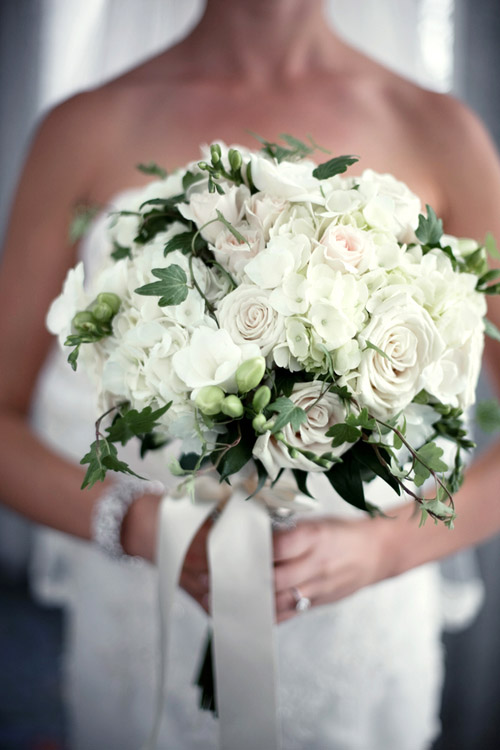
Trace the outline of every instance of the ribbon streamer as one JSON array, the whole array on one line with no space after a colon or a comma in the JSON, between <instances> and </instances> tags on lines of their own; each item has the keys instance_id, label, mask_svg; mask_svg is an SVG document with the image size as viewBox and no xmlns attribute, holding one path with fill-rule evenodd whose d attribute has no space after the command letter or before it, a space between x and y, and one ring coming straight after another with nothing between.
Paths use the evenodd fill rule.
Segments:
<instances>
[{"instance_id":1,"label":"ribbon streamer","mask_svg":"<svg viewBox=\"0 0 500 750\"><path fill-rule=\"evenodd\" d=\"M271 524L266 506L254 499L246 500L247 494L243 489L237 489L227 504L221 517L210 533L208 547L211 582L215 675L221 750L254 750L260 748L279 750L275 670L275 653L273 637L274 611Z\"/></svg>"},{"instance_id":2,"label":"ribbon streamer","mask_svg":"<svg viewBox=\"0 0 500 750\"><path fill-rule=\"evenodd\" d=\"M272 565L272 536L269 514L265 504L256 498L247 501L248 491L240 484L226 503L223 512L208 536L208 554L211 580L215 681L218 711L221 750L254 750L258 747L267 750L280 750L277 713L274 642L273 637L274 607ZM157 555L159 578L160 634L160 675L154 724L151 734L142 750L156 750L165 703L173 603L185 556L194 537L211 512L227 497L222 496L226 488L215 482L207 480L197 486L196 503L188 496L176 498L166 495L160 507Z\"/></svg>"}]
</instances>

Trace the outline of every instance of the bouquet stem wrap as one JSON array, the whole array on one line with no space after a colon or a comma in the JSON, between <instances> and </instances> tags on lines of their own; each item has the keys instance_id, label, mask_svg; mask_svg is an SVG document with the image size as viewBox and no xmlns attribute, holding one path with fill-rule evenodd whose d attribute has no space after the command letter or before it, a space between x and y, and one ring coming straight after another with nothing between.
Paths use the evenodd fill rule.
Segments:
<instances>
[{"instance_id":1,"label":"bouquet stem wrap","mask_svg":"<svg viewBox=\"0 0 500 750\"><path fill-rule=\"evenodd\" d=\"M276 750L280 748L277 712L274 636L274 615L271 524L266 504L257 497L246 500L249 492L240 484L235 487L208 539L208 555L211 579L212 615L213 619L215 684L218 710L221 750L253 750L257 747ZM194 503L189 496L174 498L167 495L161 503L157 556L159 579L161 669L155 724L144 750L156 749L164 706L169 659L172 606L185 555L197 531L220 501L220 497L207 502L205 491L200 491Z\"/></svg>"}]
</instances>

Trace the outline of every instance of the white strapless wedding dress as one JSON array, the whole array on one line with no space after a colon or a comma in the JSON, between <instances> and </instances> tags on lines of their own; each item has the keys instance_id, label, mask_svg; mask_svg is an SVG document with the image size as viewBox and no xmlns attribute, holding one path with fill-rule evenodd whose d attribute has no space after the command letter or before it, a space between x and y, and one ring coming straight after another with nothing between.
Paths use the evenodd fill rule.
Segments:
<instances>
[{"instance_id":1,"label":"white strapless wedding dress","mask_svg":"<svg viewBox=\"0 0 500 750\"><path fill-rule=\"evenodd\" d=\"M430 564L360 591L337 604L313 609L277 627L279 662L279 700L284 750L423 750L430 747L439 730L439 707L443 676L442 630L445 617L443 587L438 565ZM39 532L33 567L34 590L44 600L66 606L66 638L64 656L65 695L68 707L71 750L139 750L152 726L159 654L156 582L156 570L147 563L112 562L93 546L46 529ZM217 747L217 724L212 715L198 710L198 693L193 683L209 623L203 611L182 591L177 592L168 695L159 746L160 750L210 750ZM79 460L91 441L95 412L93 395L82 373L73 374L60 351L52 351L41 377L33 407L33 426L51 446L68 457ZM336 497L323 477L316 475L315 488L321 513L354 518L359 512ZM90 268L103 247L103 218L97 220L83 245L83 258ZM387 486L375 479L366 493L372 502L386 508L399 501ZM140 472L170 483L165 474L165 456L153 455Z\"/></svg>"}]
</instances>

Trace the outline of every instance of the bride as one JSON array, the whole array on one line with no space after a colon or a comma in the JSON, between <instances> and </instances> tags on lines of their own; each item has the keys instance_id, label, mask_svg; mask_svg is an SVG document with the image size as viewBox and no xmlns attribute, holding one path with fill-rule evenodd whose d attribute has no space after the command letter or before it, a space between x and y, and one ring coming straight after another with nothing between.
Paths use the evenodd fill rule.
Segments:
<instances>
[{"instance_id":1,"label":"bride","mask_svg":"<svg viewBox=\"0 0 500 750\"><path fill-rule=\"evenodd\" d=\"M94 414L91 394L56 352L46 361L50 340L44 326L45 315L78 251L89 266L97 259L106 221L102 214L79 249L68 245L67 231L75 205L87 203L123 208L133 188L147 181L133 166L150 159L171 169L197 157L199 144L217 139L255 147L249 129L274 140L284 130L303 138L309 133L334 154L360 153L362 166L397 175L444 219L447 232L482 239L488 229L499 235L500 166L492 144L475 117L455 100L417 88L355 51L328 29L319 0L209 0L202 22L186 40L99 89L74 97L51 112L38 130L19 185L8 232L0 288L4 312L0 357L5 365L0 372L1 430L6 437L0 457L3 501L23 514L65 534L42 541L39 575L67 605L66 690L70 714L72 748L138 749L149 731L153 713L157 645L154 567L108 559L94 546L78 541L92 538L92 515L104 487L80 492L82 470L75 462L89 443L89 415ZM368 520L343 504L317 480L320 513L300 521L295 529L275 533L275 578L280 670L280 711L285 750L425 750L439 731L438 715L443 666L440 636L444 616L435 560L500 530L495 448L473 465L457 500L459 518L455 531L429 525L419 530L410 505L399 506L395 520ZM192 681L205 631L209 587L205 546L208 524L196 536L185 561L177 604L171 681L159 747L192 750L216 747L217 727L212 715L198 711ZM153 561L159 496L145 493L134 500L123 520L121 542L126 553ZM488 343L486 353L500 389L499 351ZM373 500L388 507L396 501L375 483ZM296 609L296 588L314 604L307 614ZM500 326L500 304L493 301L489 317ZM33 422L43 441L29 426L30 401L34 392ZM162 466L151 466L148 475L162 477Z\"/></svg>"}]
</instances>

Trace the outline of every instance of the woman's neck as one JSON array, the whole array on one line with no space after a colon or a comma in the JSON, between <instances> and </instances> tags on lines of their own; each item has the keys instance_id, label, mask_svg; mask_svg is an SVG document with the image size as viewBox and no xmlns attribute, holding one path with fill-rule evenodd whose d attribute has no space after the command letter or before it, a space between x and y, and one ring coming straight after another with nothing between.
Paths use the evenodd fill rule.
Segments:
<instances>
[{"instance_id":1,"label":"woman's neck","mask_svg":"<svg viewBox=\"0 0 500 750\"><path fill-rule=\"evenodd\" d=\"M271 82L293 80L319 69L332 69L345 46L330 29L323 16L323 0L208 0L205 13L201 21L192 33L180 46L185 54L187 47L191 71L201 70L208 78L237 79L249 86L264 86Z\"/></svg>"}]
</instances>

